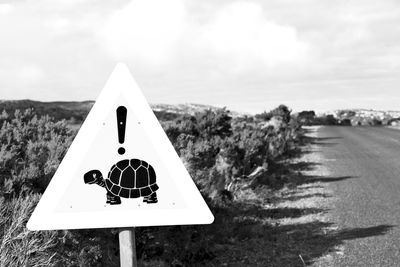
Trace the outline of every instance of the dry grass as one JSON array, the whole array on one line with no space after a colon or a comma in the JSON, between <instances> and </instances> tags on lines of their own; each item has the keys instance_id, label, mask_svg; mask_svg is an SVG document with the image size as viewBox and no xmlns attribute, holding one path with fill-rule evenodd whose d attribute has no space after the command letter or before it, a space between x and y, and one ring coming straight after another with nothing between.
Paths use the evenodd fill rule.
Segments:
<instances>
[{"instance_id":1,"label":"dry grass","mask_svg":"<svg viewBox=\"0 0 400 267\"><path fill-rule=\"evenodd\" d=\"M55 254L50 251L55 245L57 232L53 231L39 232L29 232L25 226L28 219L39 199L39 195L34 195L27 197L20 197L7 203L2 200L0 202L0 257L0 266L50 266L56 262L53 261Z\"/></svg>"}]
</instances>

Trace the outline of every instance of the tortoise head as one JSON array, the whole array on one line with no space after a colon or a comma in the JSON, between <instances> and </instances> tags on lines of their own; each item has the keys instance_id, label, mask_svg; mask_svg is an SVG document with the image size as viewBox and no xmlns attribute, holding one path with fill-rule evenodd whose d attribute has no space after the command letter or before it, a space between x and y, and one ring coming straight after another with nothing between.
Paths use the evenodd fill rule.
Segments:
<instances>
[{"instance_id":1,"label":"tortoise head","mask_svg":"<svg viewBox=\"0 0 400 267\"><path fill-rule=\"evenodd\" d=\"M84 180L85 184L90 184L99 183L103 177L101 172L98 170L92 170L84 174Z\"/></svg>"}]
</instances>

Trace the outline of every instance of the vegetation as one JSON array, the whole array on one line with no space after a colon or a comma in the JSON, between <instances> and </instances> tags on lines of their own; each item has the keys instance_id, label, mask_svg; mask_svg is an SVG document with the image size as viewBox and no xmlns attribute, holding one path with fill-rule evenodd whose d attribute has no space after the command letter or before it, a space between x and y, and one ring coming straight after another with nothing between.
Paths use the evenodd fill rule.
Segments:
<instances>
[{"instance_id":1,"label":"vegetation","mask_svg":"<svg viewBox=\"0 0 400 267\"><path fill-rule=\"evenodd\" d=\"M69 129L65 121L54 122L49 116L43 116L40 118L29 109L22 112L17 109L11 118L5 111L0 117L0 165L1 169L0 178L0 195L8 199L28 195L34 193L43 193L47 185L57 168L72 140L73 134Z\"/></svg>"},{"instance_id":2,"label":"vegetation","mask_svg":"<svg viewBox=\"0 0 400 267\"><path fill-rule=\"evenodd\" d=\"M140 261L145 266L219 265L221 259L215 255L223 247L232 242L242 242L248 235L252 235L243 224L234 221L235 215L245 216L252 208L243 206L248 195L262 188L273 189L276 184L284 182L278 175L284 171L278 167L296 149L301 125L291 116L290 108L282 105L272 111L254 116L232 118L227 109L207 110L191 115L175 115L158 113L163 118L162 125L174 146L214 213L217 221L211 226L163 227L143 228L137 229L137 250ZM66 120L57 120L46 115L38 116L31 108L24 111L17 110L12 113L4 111L0 117L0 245L0 266L118 266L118 238L116 229L61 231L29 232L25 227L26 222L66 152L76 133Z\"/></svg>"},{"instance_id":3,"label":"vegetation","mask_svg":"<svg viewBox=\"0 0 400 267\"><path fill-rule=\"evenodd\" d=\"M382 111L366 110L340 110L333 114L325 114L317 116L314 111L302 111L297 114L297 120L303 125L329 125L352 126L398 126L400 122L399 112L391 111L386 112Z\"/></svg>"},{"instance_id":4,"label":"vegetation","mask_svg":"<svg viewBox=\"0 0 400 267\"><path fill-rule=\"evenodd\" d=\"M14 101L0 101L0 111L4 111L3 110L12 116L15 110L22 110L30 109L34 110L38 117L45 116L51 114L52 117L57 121L65 119L71 121L71 123L81 123L86 117L94 102L93 101L73 102L43 102L28 100L16 100Z\"/></svg>"}]
</instances>

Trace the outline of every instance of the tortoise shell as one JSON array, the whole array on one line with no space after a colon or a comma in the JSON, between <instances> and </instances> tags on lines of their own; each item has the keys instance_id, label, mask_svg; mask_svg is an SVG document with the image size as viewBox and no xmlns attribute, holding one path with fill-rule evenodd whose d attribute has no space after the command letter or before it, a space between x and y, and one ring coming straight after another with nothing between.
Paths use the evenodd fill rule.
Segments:
<instances>
[{"instance_id":1,"label":"tortoise shell","mask_svg":"<svg viewBox=\"0 0 400 267\"><path fill-rule=\"evenodd\" d=\"M136 159L127 160L122 160L112 166L105 181L106 187L111 193L117 196L127 198L136 198L140 197L149 196L158 189L156 182L156 174L152 166L143 160Z\"/></svg>"}]
</instances>

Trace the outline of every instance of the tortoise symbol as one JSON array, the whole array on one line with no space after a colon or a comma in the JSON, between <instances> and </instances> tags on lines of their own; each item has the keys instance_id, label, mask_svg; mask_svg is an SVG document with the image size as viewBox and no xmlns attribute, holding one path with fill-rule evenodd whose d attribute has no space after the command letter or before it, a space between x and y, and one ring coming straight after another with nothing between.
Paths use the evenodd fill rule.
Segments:
<instances>
[{"instance_id":1,"label":"tortoise symbol","mask_svg":"<svg viewBox=\"0 0 400 267\"><path fill-rule=\"evenodd\" d=\"M120 161L111 167L107 178L103 179L102 173L98 170L92 170L83 175L85 184L96 184L107 189L107 204L114 205L121 204L121 197L126 198L135 198L144 197L143 201L149 204L158 202L156 192L159 188L156 182L156 174L152 166L143 160L137 159L132 159L130 160L126 159Z\"/></svg>"}]
</instances>

